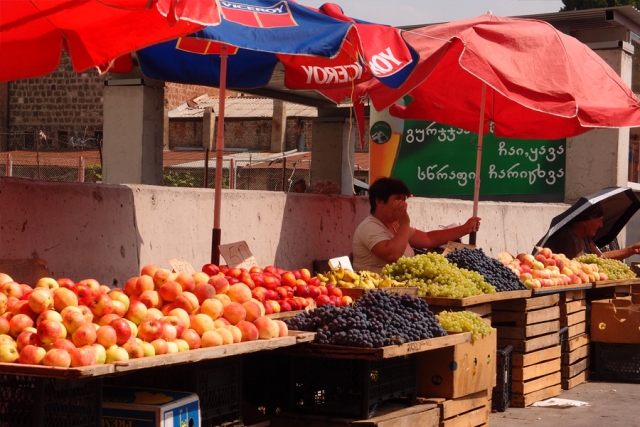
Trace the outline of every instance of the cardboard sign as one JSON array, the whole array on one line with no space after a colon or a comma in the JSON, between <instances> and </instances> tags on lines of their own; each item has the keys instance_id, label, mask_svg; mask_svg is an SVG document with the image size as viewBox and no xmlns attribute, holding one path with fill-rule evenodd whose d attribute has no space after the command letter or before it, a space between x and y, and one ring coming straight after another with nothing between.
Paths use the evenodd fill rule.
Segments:
<instances>
[{"instance_id":1,"label":"cardboard sign","mask_svg":"<svg viewBox=\"0 0 640 427\"><path fill-rule=\"evenodd\" d=\"M236 243L227 244L218 246L220 253L230 268L239 267L249 269L254 266L258 266L258 265L247 244L244 240Z\"/></svg>"},{"instance_id":2,"label":"cardboard sign","mask_svg":"<svg viewBox=\"0 0 640 427\"><path fill-rule=\"evenodd\" d=\"M464 244L459 242L449 241L446 246L442 253L443 256L445 256L449 253L457 249L468 248L476 249L475 245Z\"/></svg>"},{"instance_id":3,"label":"cardboard sign","mask_svg":"<svg viewBox=\"0 0 640 427\"><path fill-rule=\"evenodd\" d=\"M328 261L329 266L333 269L338 268L342 268L346 270L349 270L353 271L353 269L349 259L348 256L343 256L341 257L333 258Z\"/></svg>"},{"instance_id":4,"label":"cardboard sign","mask_svg":"<svg viewBox=\"0 0 640 427\"><path fill-rule=\"evenodd\" d=\"M168 261L172 268L173 272L178 273L186 273L191 274L195 273L195 271L191 264L186 261L177 259L169 259Z\"/></svg>"}]
</instances>

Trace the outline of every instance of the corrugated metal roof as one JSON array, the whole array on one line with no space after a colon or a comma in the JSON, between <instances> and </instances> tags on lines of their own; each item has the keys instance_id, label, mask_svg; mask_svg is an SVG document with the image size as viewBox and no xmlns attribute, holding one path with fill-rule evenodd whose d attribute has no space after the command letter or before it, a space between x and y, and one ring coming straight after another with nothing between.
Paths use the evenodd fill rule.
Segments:
<instances>
[{"instance_id":1,"label":"corrugated metal roof","mask_svg":"<svg viewBox=\"0 0 640 427\"><path fill-rule=\"evenodd\" d=\"M240 96L241 97L226 98L225 105L225 118L269 118L273 117L273 99L260 97L256 97ZM210 96L205 94L190 101L185 103L173 110L169 111L169 118L202 118L205 108L210 107L216 112L219 106L219 98ZM285 102L285 110L287 117L318 117L317 108L289 102Z\"/></svg>"}]
</instances>

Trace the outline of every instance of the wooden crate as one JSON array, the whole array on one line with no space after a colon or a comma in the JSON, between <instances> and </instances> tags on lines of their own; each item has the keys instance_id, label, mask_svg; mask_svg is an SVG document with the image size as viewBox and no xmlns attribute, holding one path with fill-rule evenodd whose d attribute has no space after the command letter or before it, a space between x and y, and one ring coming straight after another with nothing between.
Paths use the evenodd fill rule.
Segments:
<instances>
[{"instance_id":1,"label":"wooden crate","mask_svg":"<svg viewBox=\"0 0 640 427\"><path fill-rule=\"evenodd\" d=\"M432 403L437 404L440 410L440 427L456 427L479 426L488 423L491 410L491 403L489 399L490 394L487 389L473 394L452 399L434 398L420 398L419 402Z\"/></svg>"},{"instance_id":2,"label":"wooden crate","mask_svg":"<svg viewBox=\"0 0 640 427\"><path fill-rule=\"evenodd\" d=\"M492 303L493 310L506 311L515 311L519 312L530 311L542 308L546 308L556 306L560 299L559 294L551 294L549 295L541 296L522 299L502 301L497 301Z\"/></svg>"},{"instance_id":3,"label":"wooden crate","mask_svg":"<svg viewBox=\"0 0 640 427\"><path fill-rule=\"evenodd\" d=\"M560 301L559 305L561 314L561 316L565 316L582 310L586 310L586 299L579 299L581 300L576 300L564 302L565 301Z\"/></svg>"},{"instance_id":4,"label":"wooden crate","mask_svg":"<svg viewBox=\"0 0 640 427\"><path fill-rule=\"evenodd\" d=\"M560 314L560 325L563 326L571 327L580 323L586 323L586 306L584 309L568 314ZM575 301L576 302L580 302L585 300Z\"/></svg>"},{"instance_id":5,"label":"wooden crate","mask_svg":"<svg viewBox=\"0 0 640 427\"><path fill-rule=\"evenodd\" d=\"M575 377L567 379L562 378L561 382L562 390L569 390L577 386L587 382L589 378L589 368L576 375Z\"/></svg>"},{"instance_id":6,"label":"wooden crate","mask_svg":"<svg viewBox=\"0 0 640 427\"><path fill-rule=\"evenodd\" d=\"M551 320L553 321L539 323L523 327L511 326L502 326L498 328L498 335L499 339L512 339L523 340L528 339L542 335L547 335L551 333L557 333L560 329L560 320Z\"/></svg>"},{"instance_id":7,"label":"wooden crate","mask_svg":"<svg viewBox=\"0 0 640 427\"><path fill-rule=\"evenodd\" d=\"M561 361L562 369L561 367L562 380L561 384L563 390L568 390L587 381L588 379L590 349L589 342L589 336L584 333L577 336L570 338L564 343L562 351Z\"/></svg>"},{"instance_id":8,"label":"wooden crate","mask_svg":"<svg viewBox=\"0 0 640 427\"><path fill-rule=\"evenodd\" d=\"M586 327L586 322L582 322L575 324L568 327L568 331L567 335L569 339L585 334L587 330Z\"/></svg>"},{"instance_id":9,"label":"wooden crate","mask_svg":"<svg viewBox=\"0 0 640 427\"><path fill-rule=\"evenodd\" d=\"M553 346L558 345L560 341L558 331L547 334L531 338L521 339L513 339L501 338L500 332L498 336L498 345L513 345L513 351L517 353L529 353L538 350ZM500 331L499 327L497 331Z\"/></svg>"},{"instance_id":10,"label":"wooden crate","mask_svg":"<svg viewBox=\"0 0 640 427\"><path fill-rule=\"evenodd\" d=\"M463 306L459 307L455 306L441 306L429 304L429 308L432 312L436 314L440 313L444 311L452 311L456 312L461 311L469 311L474 313L483 318L490 318L492 313L492 306L489 302L485 304L483 304L472 306Z\"/></svg>"},{"instance_id":11,"label":"wooden crate","mask_svg":"<svg viewBox=\"0 0 640 427\"><path fill-rule=\"evenodd\" d=\"M511 407L522 408L530 405L540 400L543 400L559 396L561 393L561 385L559 382L558 384L526 395L514 394L513 393Z\"/></svg>"},{"instance_id":12,"label":"wooden crate","mask_svg":"<svg viewBox=\"0 0 640 427\"><path fill-rule=\"evenodd\" d=\"M584 300L586 297L586 290L574 290L572 291L564 292L560 294L560 296L559 301L564 302L568 302L578 300Z\"/></svg>"}]
</instances>

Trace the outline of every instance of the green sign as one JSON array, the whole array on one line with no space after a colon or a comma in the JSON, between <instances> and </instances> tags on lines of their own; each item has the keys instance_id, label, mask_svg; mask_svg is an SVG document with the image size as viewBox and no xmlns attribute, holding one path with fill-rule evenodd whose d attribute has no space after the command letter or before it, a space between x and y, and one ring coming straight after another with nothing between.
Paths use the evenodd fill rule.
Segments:
<instances>
[{"instance_id":1,"label":"green sign","mask_svg":"<svg viewBox=\"0 0 640 427\"><path fill-rule=\"evenodd\" d=\"M403 180L416 196L469 196L473 194L476 167L478 135L467 131L434 122L406 120L399 149L391 176ZM497 138L491 133L484 136L481 169L480 195L491 195L563 194L565 177L565 139L553 140L528 140Z\"/></svg>"}]
</instances>

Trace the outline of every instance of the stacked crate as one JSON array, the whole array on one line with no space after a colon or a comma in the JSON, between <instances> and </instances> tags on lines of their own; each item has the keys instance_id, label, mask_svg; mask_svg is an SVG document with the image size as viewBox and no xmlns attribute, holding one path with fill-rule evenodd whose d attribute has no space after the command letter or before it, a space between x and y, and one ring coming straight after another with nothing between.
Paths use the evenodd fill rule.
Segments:
<instances>
[{"instance_id":1,"label":"stacked crate","mask_svg":"<svg viewBox=\"0 0 640 427\"><path fill-rule=\"evenodd\" d=\"M467 427L484 426L488 424L491 411L491 406L490 395L487 390L484 390L473 394L452 399L440 398L419 398L420 403L436 403L440 409L440 414L439 427Z\"/></svg>"},{"instance_id":2,"label":"stacked crate","mask_svg":"<svg viewBox=\"0 0 640 427\"><path fill-rule=\"evenodd\" d=\"M513 347L512 360L511 407L525 407L537 401L557 396L561 393L561 349L559 337L560 323L560 308L558 304L560 297L556 292L552 294L516 300L494 302L492 312L492 325L498 330L498 346L509 345Z\"/></svg>"},{"instance_id":3,"label":"stacked crate","mask_svg":"<svg viewBox=\"0 0 640 427\"><path fill-rule=\"evenodd\" d=\"M589 372L589 355L590 349L587 331L586 290L575 290L560 294L560 299L559 303L560 311L560 323L562 328L561 339L562 352L561 363L562 389L567 390L571 389L587 381Z\"/></svg>"}]
</instances>

